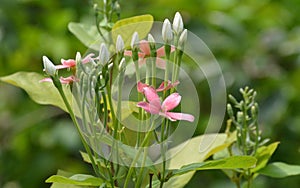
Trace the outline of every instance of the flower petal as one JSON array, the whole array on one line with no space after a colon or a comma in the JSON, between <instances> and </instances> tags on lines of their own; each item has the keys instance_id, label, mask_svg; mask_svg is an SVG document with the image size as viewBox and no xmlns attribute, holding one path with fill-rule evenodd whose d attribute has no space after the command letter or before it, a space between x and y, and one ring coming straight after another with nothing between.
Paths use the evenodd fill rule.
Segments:
<instances>
[{"instance_id":1,"label":"flower petal","mask_svg":"<svg viewBox=\"0 0 300 188\"><path fill-rule=\"evenodd\" d=\"M53 82L51 78L45 78L39 81L40 82Z\"/></svg>"},{"instance_id":2,"label":"flower petal","mask_svg":"<svg viewBox=\"0 0 300 188\"><path fill-rule=\"evenodd\" d=\"M130 50L125 50L124 52L124 56L132 56L132 51Z\"/></svg>"},{"instance_id":3,"label":"flower petal","mask_svg":"<svg viewBox=\"0 0 300 188\"><path fill-rule=\"evenodd\" d=\"M161 58L157 57L156 60L156 66L161 69L165 69L166 67L166 61Z\"/></svg>"},{"instance_id":4,"label":"flower petal","mask_svg":"<svg viewBox=\"0 0 300 188\"><path fill-rule=\"evenodd\" d=\"M170 80L169 81L168 79L167 84L165 87L165 82L162 82L160 86L155 90L158 92L165 91L169 89L173 88L179 84L181 82L177 81L176 81L172 84Z\"/></svg>"},{"instance_id":5,"label":"flower petal","mask_svg":"<svg viewBox=\"0 0 300 188\"><path fill-rule=\"evenodd\" d=\"M82 59L82 63L85 64L91 61L93 58L92 57L96 54L93 53L91 53L89 54Z\"/></svg>"},{"instance_id":6,"label":"flower petal","mask_svg":"<svg viewBox=\"0 0 300 188\"><path fill-rule=\"evenodd\" d=\"M163 101L162 106L162 111L165 112L169 111L173 109L178 106L181 100L181 96L177 93L174 93L170 95Z\"/></svg>"},{"instance_id":7,"label":"flower petal","mask_svg":"<svg viewBox=\"0 0 300 188\"><path fill-rule=\"evenodd\" d=\"M154 101L160 101L159 97L156 91L153 87L149 86L151 87L144 87L144 93L148 102L151 103Z\"/></svg>"},{"instance_id":8,"label":"flower petal","mask_svg":"<svg viewBox=\"0 0 300 188\"><path fill-rule=\"evenodd\" d=\"M137 88L138 92L143 93L144 92L144 88L147 87L149 87L149 85L141 82L139 81L137 84Z\"/></svg>"},{"instance_id":9,"label":"flower petal","mask_svg":"<svg viewBox=\"0 0 300 188\"><path fill-rule=\"evenodd\" d=\"M60 77L60 82L63 84L68 84L78 81L78 78L77 80L75 76L71 76L64 78L65 77Z\"/></svg>"},{"instance_id":10,"label":"flower petal","mask_svg":"<svg viewBox=\"0 0 300 188\"><path fill-rule=\"evenodd\" d=\"M149 56L151 53L149 42L145 40L141 40L139 45L141 52L145 54L145 56Z\"/></svg>"},{"instance_id":11,"label":"flower petal","mask_svg":"<svg viewBox=\"0 0 300 188\"><path fill-rule=\"evenodd\" d=\"M165 56L165 47L163 46L161 47L158 49L157 49L156 53L157 51L157 57L161 57ZM175 48L172 44L171 47L171 53L175 51Z\"/></svg>"},{"instance_id":12,"label":"flower petal","mask_svg":"<svg viewBox=\"0 0 300 188\"><path fill-rule=\"evenodd\" d=\"M174 119L172 120L183 120L191 122L195 121L194 120L194 116L190 114L182 113L170 112L166 112L165 114L167 118L171 119L170 120Z\"/></svg>"},{"instance_id":13,"label":"flower petal","mask_svg":"<svg viewBox=\"0 0 300 188\"><path fill-rule=\"evenodd\" d=\"M158 100L154 101L150 102L152 103L143 102L145 101L139 102L137 103L137 107L141 107L142 108L147 112L153 114L159 114L160 110L160 101L156 101Z\"/></svg>"}]
</instances>

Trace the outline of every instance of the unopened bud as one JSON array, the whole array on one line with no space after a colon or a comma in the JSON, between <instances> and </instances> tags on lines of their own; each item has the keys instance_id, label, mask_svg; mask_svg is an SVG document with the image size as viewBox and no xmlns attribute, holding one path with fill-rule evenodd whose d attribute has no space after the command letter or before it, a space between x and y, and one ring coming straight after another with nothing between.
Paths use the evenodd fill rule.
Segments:
<instances>
[{"instance_id":1,"label":"unopened bud","mask_svg":"<svg viewBox=\"0 0 300 188\"><path fill-rule=\"evenodd\" d=\"M48 75L52 76L56 75L56 68L54 64L45 56L43 56L43 60L44 70Z\"/></svg>"},{"instance_id":2,"label":"unopened bud","mask_svg":"<svg viewBox=\"0 0 300 188\"><path fill-rule=\"evenodd\" d=\"M151 49L155 49L155 40L151 34L148 34L148 41Z\"/></svg>"},{"instance_id":3,"label":"unopened bud","mask_svg":"<svg viewBox=\"0 0 300 188\"><path fill-rule=\"evenodd\" d=\"M228 97L231 103L232 102L234 105L238 105L239 103L237 101L233 96L229 94Z\"/></svg>"},{"instance_id":4,"label":"unopened bud","mask_svg":"<svg viewBox=\"0 0 300 188\"><path fill-rule=\"evenodd\" d=\"M99 60L100 64L104 65L108 62L110 57L109 57L110 55L108 50L105 44L103 42L100 47L99 58Z\"/></svg>"},{"instance_id":5,"label":"unopened bud","mask_svg":"<svg viewBox=\"0 0 300 188\"><path fill-rule=\"evenodd\" d=\"M169 44L173 39L173 35L170 21L167 19L165 19L162 27L162 37L165 43Z\"/></svg>"},{"instance_id":6,"label":"unopened bud","mask_svg":"<svg viewBox=\"0 0 300 188\"><path fill-rule=\"evenodd\" d=\"M122 58L119 64L119 68L118 66L119 70L120 71L121 71L125 70L126 66L126 62L125 58Z\"/></svg>"},{"instance_id":7,"label":"unopened bud","mask_svg":"<svg viewBox=\"0 0 300 188\"><path fill-rule=\"evenodd\" d=\"M176 35L178 35L182 32L183 28L183 21L181 16L179 12L176 12L175 16L173 20L173 29Z\"/></svg>"},{"instance_id":8,"label":"unopened bud","mask_svg":"<svg viewBox=\"0 0 300 188\"><path fill-rule=\"evenodd\" d=\"M243 112L237 112L237 122L240 124L242 124L244 119L244 115Z\"/></svg>"},{"instance_id":9,"label":"unopened bud","mask_svg":"<svg viewBox=\"0 0 300 188\"><path fill-rule=\"evenodd\" d=\"M137 32L134 32L133 37L132 35L131 46L132 50L136 50L138 48L139 42L139 37Z\"/></svg>"},{"instance_id":10,"label":"unopened bud","mask_svg":"<svg viewBox=\"0 0 300 188\"><path fill-rule=\"evenodd\" d=\"M233 118L234 114L233 116L233 110L231 105L229 104L227 104L227 112L230 118Z\"/></svg>"},{"instance_id":11,"label":"unopened bud","mask_svg":"<svg viewBox=\"0 0 300 188\"><path fill-rule=\"evenodd\" d=\"M116 52L118 53L122 53L122 52L124 49L124 42L121 36L122 35L118 35L116 43Z\"/></svg>"},{"instance_id":12,"label":"unopened bud","mask_svg":"<svg viewBox=\"0 0 300 188\"><path fill-rule=\"evenodd\" d=\"M183 49L184 45L187 40L187 29L186 29L181 33L178 43L178 45L180 49Z\"/></svg>"}]
</instances>

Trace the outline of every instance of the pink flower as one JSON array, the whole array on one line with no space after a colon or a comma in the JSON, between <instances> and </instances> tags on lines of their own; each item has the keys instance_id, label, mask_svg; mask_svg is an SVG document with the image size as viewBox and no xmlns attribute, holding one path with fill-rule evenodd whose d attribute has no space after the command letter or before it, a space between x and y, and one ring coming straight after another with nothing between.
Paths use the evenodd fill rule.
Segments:
<instances>
[{"instance_id":1,"label":"pink flower","mask_svg":"<svg viewBox=\"0 0 300 188\"><path fill-rule=\"evenodd\" d=\"M79 80L74 76L70 76L68 77L60 77L60 82L63 84L70 84ZM40 82L53 82L51 78L45 78L39 81Z\"/></svg>"},{"instance_id":2,"label":"pink flower","mask_svg":"<svg viewBox=\"0 0 300 188\"><path fill-rule=\"evenodd\" d=\"M149 42L145 40L141 40L139 44L140 50L139 54L138 52L139 59L140 57L139 64L140 66L146 63L146 57L149 57L151 53L151 51L150 47ZM156 50L157 55L156 59L156 63L157 67L162 68L160 69L165 69L165 62L161 57L165 56L165 50L164 46ZM125 56L132 56L132 51L129 50L125 50L124 53ZM175 47L173 46L171 46L171 52L173 52L175 51Z\"/></svg>"},{"instance_id":3,"label":"pink flower","mask_svg":"<svg viewBox=\"0 0 300 188\"><path fill-rule=\"evenodd\" d=\"M173 88L179 84L181 82L177 81L176 81L172 84L170 80L169 81L168 79L167 84L165 87L165 82L162 82L160 85L156 90L158 92L165 91L169 89ZM138 92L142 93L144 92L144 88L149 87L151 87L147 84L143 83L139 81L137 84L137 88Z\"/></svg>"},{"instance_id":4,"label":"pink flower","mask_svg":"<svg viewBox=\"0 0 300 188\"><path fill-rule=\"evenodd\" d=\"M177 93L174 93L170 95L161 103L160 99L156 91L153 87L149 86L151 87L144 87L143 90L145 95L148 102L143 102L145 101L138 102L137 106L142 108L149 113L153 114L157 114L166 118L167 118L172 121L181 120L192 122L194 121L194 116L189 114L182 113L176 112L168 112L178 106L181 100L181 96Z\"/></svg>"},{"instance_id":5,"label":"pink flower","mask_svg":"<svg viewBox=\"0 0 300 188\"><path fill-rule=\"evenodd\" d=\"M76 66L76 60L72 59L64 60L66 59L61 59L61 65L57 65L55 66L57 70L58 69L71 68ZM90 61L94 55L95 54L91 53L89 54L85 57L82 59L82 63L84 64L90 62Z\"/></svg>"}]
</instances>

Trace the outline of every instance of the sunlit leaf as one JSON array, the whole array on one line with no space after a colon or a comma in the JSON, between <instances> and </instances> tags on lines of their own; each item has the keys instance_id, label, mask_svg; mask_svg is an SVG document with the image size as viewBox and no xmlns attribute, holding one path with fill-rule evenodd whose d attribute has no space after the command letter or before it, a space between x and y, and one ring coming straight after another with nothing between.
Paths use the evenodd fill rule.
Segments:
<instances>
[{"instance_id":1,"label":"sunlit leaf","mask_svg":"<svg viewBox=\"0 0 300 188\"><path fill-rule=\"evenodd\" d=\"M95 177L90 175L84 174L76 174L69 177L65 177L60 175L54 175L50 177L46 180L46 183L59 183L76 185L89 186L99 186L105 183L104 180Z\"/></svg>"},{"instance_id":2,"label":"sunlit leaf","mask_svg":"<svg viewBox=\"0 0 300 188\"><path fill-rule=\"evenodd\" d=\"M278 141L267 146L261 146L260 149L259 147L255 156L257 159L257 164L255 168L251 169L251 172L255 172L261 169L266 166L268 161L273 154L277 147L279 143Z\"/></svg>"},{"instance_id":3,"label":"sunlit leaf","mask_svg":"<svg viewBox=\"0 0 300 188\"><path fill-rule=\"evenodd\" d=\"M198 163L194 163L187 165L186 165L179 169L174 171L173 174L174 176L184 174L191 171L199 170L203 170L222 169L227 169L250 168L255 166L256 162L257 161L255 157L247 156L232 156L234 157L224 158L226 159L215 160Z\"/></svg>"},{"instance_id":4,"label":"sunlit leaf","mask_svg":"<svg viewBox=\"0 0 300 188\"><path fill-rule=\"evenodd\" d=\"M193 163L197 163L202 162L216 152L220 151L225 148L232 143L235 139L230 137L229 139L226 134L222 133L223 134L208 134L195 137L176 147L169 150L168 153L171 154L178 153L173 157L171 159L168 168L171 169L179 169L183 166ZM195 171L192 171L172 178L167 182L165 184L166 187L179 188L183 187L189 182L193 175L194 175ZM181 150L177 153L178 149Z\"/></svg>"},{"instance_id":5,"label":"sunlit leaf","mask_svg":"<svg viewBox=\"0 0 300 188\"><path fill-rule=\"evenodd\" d=\"M57 106L65 111L67 111L64 103L59 93L53 84L54 83L44 82L40 83L39 81L46 77L34 72L18 72L4 77L0 77L0 80L4 82L8 83L21 88L25 90L31 98L33 100L37 103ZM72 95L68 86L64 86L64 89L65 93L70 100L72 99Z\"/></svg>"},{"instance_id":6,"label":"sunlit leaf","mask_svg":"<svg viewBox=\"0 0 300 188\"><path fill-rule=\"evenodd\" d=\"M258 173L264 175L269 176L275 178L284 178L289 176L300 175L300 165L294 165L288 164L281 162L275 162L270 164L269 164L265 167L258 171Z\"/></svg>"},{"instance_id":7,"label":"sunlit leaf","mask_svg":"<svg viewBox=\"0 0 300 188\"><path fill-rule=\"evenodd\" d=\"M117 36L120 35L121 35L124 41L125 46L128 47L130 44L133 33L136 32L138 33L140 39L141 39L147 36L147 35L151 29L153 22L153 17L150 15L140 15L142 16L137 16L123 19L116 22L112 29L112 38L114 42L116 42Z\"/></svg>"}]
</instances>

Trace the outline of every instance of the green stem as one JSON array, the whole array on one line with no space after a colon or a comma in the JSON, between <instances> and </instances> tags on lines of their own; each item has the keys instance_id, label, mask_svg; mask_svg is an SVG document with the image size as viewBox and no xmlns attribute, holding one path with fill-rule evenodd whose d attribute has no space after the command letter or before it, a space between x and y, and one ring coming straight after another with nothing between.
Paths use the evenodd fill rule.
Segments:
<instances>
[{"instance_id":1,"label":"green stem","mask_svg":"<svg viewBox=\"0 0 300 188\"><path fill-rule=\"evenodd\" d=\"M84 139L83 135L81 133L78 122L77 123L76 117L70 105L64 92L61 84L58 78L54 77L51 77L55 86L58 90L63 100L66 107L69 112L71 118L74 123L78 133L80 137L81 142L82 142L84 147L88 154L90 160L92 164L92 166L95 172L98 177L103 177L97 169L96 166L96 164L92 155L92 153L89 147ZM113 183L112 186L113 187L114 187Z\"/></svg>"},{"instance_id":2,"label":"green stem","mask_svg":"<svg viewBox=\"0 0 300 188\"><path fill-rule=\"evenodd\" d=\"M149 142L150 134L151 136L151 131L149 131L145 136L145 137L133 161L132 162L127 174L124 185L124 188L126 188L128 186L129 182L129 180L134 170L134 166L139 158L139 157L141 153L144 148L143 147ZM151 130L155 124L154 123L154 119L150 128L150 130Z\"/></svg>"}]
</instances>

